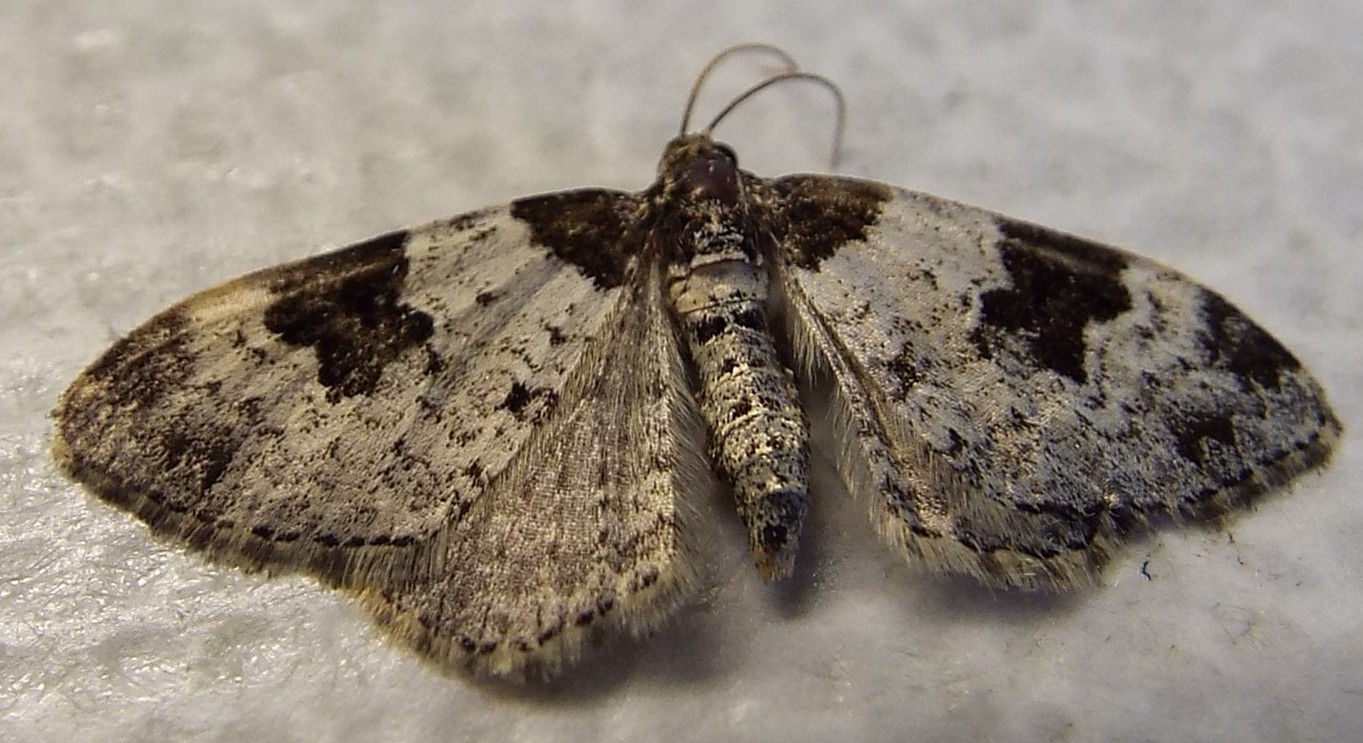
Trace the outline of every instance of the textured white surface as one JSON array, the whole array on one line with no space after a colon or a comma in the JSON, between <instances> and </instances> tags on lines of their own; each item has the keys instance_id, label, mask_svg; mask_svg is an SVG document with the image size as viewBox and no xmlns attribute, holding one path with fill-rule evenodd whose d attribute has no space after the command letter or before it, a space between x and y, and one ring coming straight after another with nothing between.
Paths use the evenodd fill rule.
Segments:
<instances>
[{"instance_id":1,"label":"textured white surface","mask_svg":"<svg viewBox=\"0 0 1363 743\"><path fill-rule=\"evenodd\" d=\"M1338 740L1363 727L1363 576L1360 416L1363 204L1362 8L1345 0L1294 6L1263 1L1087 3L857 2L812 12L782 3L671 3L644 11L626 2L499 3L122 0L94 5L10 0L0 31L0 375L0 740L650 740L904 740ZM1323 380L1347 429L1334 466L1233 524L1234 540L1206 531L1165 531L1136 544L1107 571L1107 587L1059 598L1000 595L915 575L875 542L861 510L827 477L819 485L801 573L791 586L763 586L749 565L735 524L704 599L650 642L613 649L547 689L504 688L439 676L380 641L346 599L298 579L270 581L211 566L153 541L135 520L100 505L55 473L46 455L47 413L60 389L115 336L179 297L245 271L384 231L536 192L586 185L643 188L676 124L689 80L715 50L750 38L776 42L844 86L852 111L842 172L918 188L1128 247L1176 266L1224 292L1300 355ZM759 174L821 168L830 118L820 92L791 89L754 102L720 132Z\"/></svg>"}]
</instances>

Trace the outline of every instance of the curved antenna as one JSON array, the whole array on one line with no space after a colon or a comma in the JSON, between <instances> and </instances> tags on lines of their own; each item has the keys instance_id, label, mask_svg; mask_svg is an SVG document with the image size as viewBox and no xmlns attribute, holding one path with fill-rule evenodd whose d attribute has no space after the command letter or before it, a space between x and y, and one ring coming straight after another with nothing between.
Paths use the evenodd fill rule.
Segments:
<instances>
[{"instance_id":1,"label":"curved antenna","mask_svg":"<svg viewBox=\"0 0 1363 743\"><path fill-rule=\"evenodd\" d=\"M777 76L798 71L798 66L793 57L782 49L771 44L759 42L748 42L729 47L720 52L709 61L698 75L689 93L679 134L686 135L697 99L711 73L726 59L740 53L761 52L777 57L783 65Z\"/></svg>"},{"instance_id":2,"label":"curved antenna","mask_svg":"<svg viewBox=\"0 0 1363 743\"><path fill-rule=\"evenodd\" d=\"M779 83L796 80L805 80L817 83L826 89L833 95L836 105L836 117L833 146L830 155L830 164L836 166L841 154L846 115L846 103L840 88L828 78L817 74L797 71L792 69L764 80L752 86L728 103L701 132L708 136L734 109L753 96L769 87Z\"/></svg>"}]
</instances>

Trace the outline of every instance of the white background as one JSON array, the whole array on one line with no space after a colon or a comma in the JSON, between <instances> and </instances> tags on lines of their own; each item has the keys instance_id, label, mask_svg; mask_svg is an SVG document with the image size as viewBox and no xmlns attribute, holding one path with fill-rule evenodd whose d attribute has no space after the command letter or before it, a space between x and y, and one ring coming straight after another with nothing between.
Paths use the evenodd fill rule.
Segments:
<instances>
[{"instance_id":1,"label":"white background","mask_svg":"<svg viewBox=\"0 0 1363 743\"><path fill-rule=\"evenodd\" d=\"M1358 498L1363 240L1363 8L1347 0L1295 4L1257 0L984 3L851 1L812 11L787 2L544 2L111 0L99 3L6 0L0 14L0 569L0 740L783 740L1342 740L1363 727L1363 502ZM851 112L842 172L926 190L1128 247L1174 265L1225 293L1302 356L1328 388L1348 431L1332 467L1233 523L1231 533L1168 530L1136 542L1113 562L1102 587L1059 598L1000 595L918 575L873 541L861 508L824 477L797 581L770 588L749 567L737 529L724 531L704 595L650 642L619 647L548 688L511 688L438 675L377 637L347 599L302 579L270 580L217 568L152 540L135 520L100 504L55 472L47 455L48 411L70 378L116 337L170 302L240 273L382 232L531 193L594 184L637 190L649 182L695 71L721 47L755 38L778 43L843 86ZM832 108L820 90L789 87L747 107L720 132L758 174L824 168ZM762 74L740 64L719 88Z\"/></svg>"}]
</instances>

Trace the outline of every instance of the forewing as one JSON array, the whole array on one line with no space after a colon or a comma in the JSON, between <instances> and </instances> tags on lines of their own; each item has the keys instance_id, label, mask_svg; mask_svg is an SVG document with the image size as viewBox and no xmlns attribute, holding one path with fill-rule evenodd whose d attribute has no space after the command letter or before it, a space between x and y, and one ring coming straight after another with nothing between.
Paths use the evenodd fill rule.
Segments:
<instances>
[{"instance_id":1,"label":"forewing","mask_svg":"<svg viewBox=\"0 0 1363 743\"><path fill-rule=\"evenodd\" d=\"M555 244L536 207L602 224L627 225L637 209L636 197L612 192L586 191L533 199L382 237L329 254L257 272L190 298L153 318L120 341L73 382L56 408L55 458L105 499L144 518L153 529L239 566L312 572L327 582L359 588L404 583L426 568L415 561L422 545L465 517L527 447L537 427L553 416L574 376L599 372L588 349L613 330L630 304L627 277L634 265L620 238L586 265L568 244Z\"/></svg>"},{"instance_id":2,"label":"forewing","mask_svg":"<svg viewBox=\"0 0 1363 743\"><path fill-rule=\"evenodd\" d=\"M854 491L870 498L876 523L886 539L937 569L972 574L995 586L1056 587L1091 578L1117 537L1156 513L1214 519L1325 460L1340 429L1319 386L1283 346L1219 295L1177 272L1139 256L936 197L854 180L796 175L774 182L771 197L774 231L783 251L782 284L790 332L804 368L829 370L837 402L842 473Z\"/></svg>"}]
</instances>

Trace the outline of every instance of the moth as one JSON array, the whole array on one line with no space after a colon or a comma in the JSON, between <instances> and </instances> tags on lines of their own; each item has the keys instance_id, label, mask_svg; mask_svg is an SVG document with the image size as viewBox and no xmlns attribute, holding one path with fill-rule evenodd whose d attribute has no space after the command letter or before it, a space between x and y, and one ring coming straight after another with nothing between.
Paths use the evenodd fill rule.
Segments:
<instances>
[{"instance_id":1,"label":"moth","mask_svg":"<svg viewBox=\"0 0 1363 743\"><path fill-rule=\"evenodd\" d=\"M790 575L809 502L809 427L798 389L829 394L838 471L890 548L931 571L969 575L998 588L1061 589L1093 581L1119 542L1155 517L1214 522L1327 460L1341 429L1319 385L1290 351L1216 292L1152 260L996 213L876 182L820 174L763 178L741 169L733 149L711 139L712 125L667 144L653 185L636 194L593 188L536 196L377 237L337 251L262 270L189 297L132 330L75 379L55 409L54 459L66 473L169 540L245 569L305 573L354 595L385 631L438 665L493 676L553 675L601 634L649 632L695 593L702 580L693 519L699 496L721 482L730 489L758 571L769 580ZM816 79L789 64L733 102L782 79Z\"/></svg>"}]
</instances>

